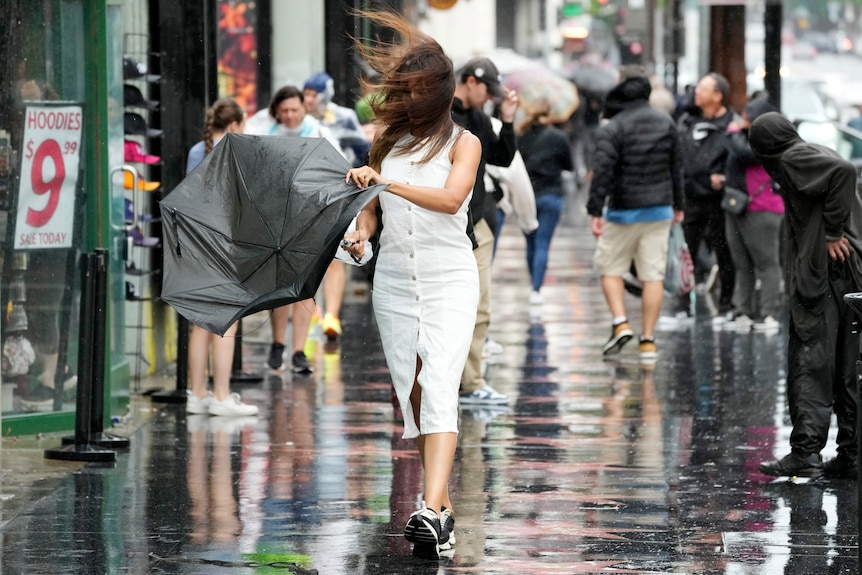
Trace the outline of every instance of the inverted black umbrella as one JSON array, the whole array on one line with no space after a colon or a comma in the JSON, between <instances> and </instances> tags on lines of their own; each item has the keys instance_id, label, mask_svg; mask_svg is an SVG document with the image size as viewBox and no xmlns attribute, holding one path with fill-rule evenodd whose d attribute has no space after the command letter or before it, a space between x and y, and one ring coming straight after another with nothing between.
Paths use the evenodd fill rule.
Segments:
<instances>
[{"instance_id":1,"label":"inverted black umbrella","mask_svg":"<svg viewBox=\"0 0 862 575\"><path fill-rule=\"evenodd\" d=\"M185 319L221 336L239 317L309 298L315 294L349 224L363 206L386 187L379 185L363 189L343 180L351 165L326 140L317 138L229 135L160 203L165 243L162 299L174 307Z\"/></svg>"}]
</instances>

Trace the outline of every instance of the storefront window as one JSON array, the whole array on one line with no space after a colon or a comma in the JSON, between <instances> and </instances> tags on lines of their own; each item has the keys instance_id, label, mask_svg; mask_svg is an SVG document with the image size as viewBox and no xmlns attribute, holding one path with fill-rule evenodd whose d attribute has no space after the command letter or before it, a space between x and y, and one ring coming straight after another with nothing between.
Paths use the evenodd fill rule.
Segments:
<instances>
[{"instance_id":1,"label":"storefront window","mask_svg":"<svg viewBox=\"0 0 862 575\"><path fill-rule=\"evenodd\" d=\"M233 97L242 108L250 115L257 111L258 61L258 52L256 31L258 12L256 2L239 2L235 0L221 0L217 2L219 15L217 45L218 54L219 92L223 97Z\"/></svg>"},{"instance_id":2,"label":"storefront window","mask_svg":"<svg viewBox=\"0 0 862 575\"><path fill-rule=\"evenodd\" d=\"M74 410L77 363L77 256L83 241L85 227L84 190L84 79L83 45L84 33L83 8L81 0L4 0L0 37L5 57L0 61L0 228L2 279L0 283L0 336L2 347L2 414Z\"/></svg>"}]
</instances>

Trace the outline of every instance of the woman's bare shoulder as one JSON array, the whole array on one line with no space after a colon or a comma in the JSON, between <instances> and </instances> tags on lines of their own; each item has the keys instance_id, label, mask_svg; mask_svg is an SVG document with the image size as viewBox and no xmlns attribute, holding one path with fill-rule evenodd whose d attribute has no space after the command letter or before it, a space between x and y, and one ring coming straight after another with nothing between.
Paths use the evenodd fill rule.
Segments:
<instances>
[{"instance_id":1,"label":"woman's bare shoulder","mask_svg":"<svg viewBox=\"0 0 862 575\"><path fill-rule=\"evenodd\" d=\"M481 143L478 137L468 130L463 130L457 137L452 149L460 148L465 151L472 151L476 149L481 150Z\"/></svg>"}]
</instances>

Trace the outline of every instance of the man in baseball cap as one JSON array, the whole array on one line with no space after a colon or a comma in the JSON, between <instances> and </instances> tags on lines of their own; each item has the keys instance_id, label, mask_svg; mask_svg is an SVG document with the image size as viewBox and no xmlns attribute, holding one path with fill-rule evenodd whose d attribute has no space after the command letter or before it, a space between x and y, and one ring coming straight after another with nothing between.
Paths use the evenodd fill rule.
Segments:
<instances>
[{"instance_id":1,"label":"man in baseball cap","mask_svg":"<svg viewBox=\"0 0 862 575\"><path fill-rule=\"evenodd\" d=\"M460 401L461 405L506 405L510 398L490 387L484 378L482 367L482 354L490 321L490 298L491 266L496 218L496 201L492 193L487 193L484 178L486 164L506 167L510 165L517 149L513 123L518 104L517 94L502 87L498 69L489 58L479 57L469 60L459 71L452 106L452 117L455 123L465 128L477 136L482 144L482 153L469 207L470 223L467 231L474 243L474 253L479 273L480 295L470 352L462 375ZM492 98L498 103L502 125L499 134L494 131L490 118L483 112L483 107Z\"/></svg>"},{"instance_id":2,"label":"man in baseball cap","mask_svg":"<svg viewBox=\"0 0 862 575\"><path fill-rule=\"evenodd\" d=\"M502 78L496 66L490 59L483 57L478 57L470 60L460 69L459 76L462 83L471 77L487 86L488 93L495 98L502 98L506 95L502 85Z\"/></svg>"}]
</instances>

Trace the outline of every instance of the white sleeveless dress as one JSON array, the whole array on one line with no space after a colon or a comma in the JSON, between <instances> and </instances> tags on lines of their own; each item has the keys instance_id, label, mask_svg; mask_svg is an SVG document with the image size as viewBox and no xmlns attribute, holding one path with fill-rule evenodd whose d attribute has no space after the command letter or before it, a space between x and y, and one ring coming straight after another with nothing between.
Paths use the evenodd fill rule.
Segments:
<instances>
[{"instance_id":1,"label":"white sleeveless dress","mask_svg":"<svg viewBox=\"0 0 862 575\"><path fill-rule=\"evenodd\" d=\"M404 418L404 438L414 438L421 434L458 431L458 394L461 376L471 344L479 297L478 273L471 242L466 233L471 192L454 215L426 210L387 191L379 195L383 223L373 284L372 300L385 355ZM402 156L393 155L396 147L382 163L381 174L384 178L408 184L443 188L451 168L449 153L461 129L456 127L448 144L430 162L420 163L425 151ZM414 419L409 398L416 372L417 356L422 360L418 381L423 390L418 426Z\"/></svg>"}]
</instances>

